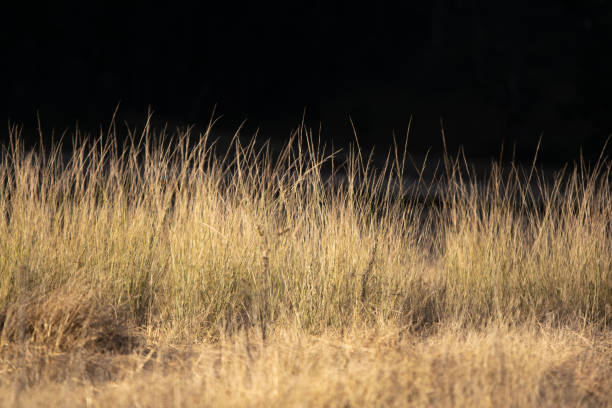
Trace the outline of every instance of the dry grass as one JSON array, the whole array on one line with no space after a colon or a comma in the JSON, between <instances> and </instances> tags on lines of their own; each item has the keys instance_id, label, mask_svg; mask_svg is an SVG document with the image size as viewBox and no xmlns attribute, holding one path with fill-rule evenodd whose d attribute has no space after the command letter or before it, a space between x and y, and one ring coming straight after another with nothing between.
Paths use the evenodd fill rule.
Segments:
<instances>
[{"instance_id":1,"label":"dry grass","mask_svg":"<svg viewBox=\"0 0 612 408\"><path fill-rule=\"evenodd\" d=\"M593 169L579 164L549 183L537 172L494 166L483 185L457 160L446 159L445 173L430 183L444 187L441 197L398 194L406 184L406 153L396 148L383 168L376 170L358 148L349 151L346 162L338 163L302 126L282 152L233 139L231 150L218 155L207 134L195 137L187 130L167 138L147 128L118 147L112 133L77 142L69 161L64 161L59 144L47 151L25 152L16 130L0 161L0 406L612 406L612 213L609 164L600 161Z\"/></svg>"}]
</instances>

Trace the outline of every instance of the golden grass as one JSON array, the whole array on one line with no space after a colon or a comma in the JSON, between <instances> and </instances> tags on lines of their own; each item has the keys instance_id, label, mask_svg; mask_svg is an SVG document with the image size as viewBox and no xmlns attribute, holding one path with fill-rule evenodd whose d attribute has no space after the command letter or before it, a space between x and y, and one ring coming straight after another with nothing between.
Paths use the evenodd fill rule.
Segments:
<instances>
[{"instance_id":1,"label":"golden grass","mask_svg":"<svg viewBox=\"0 0 612 408\"><path fill-rule=\"evenodd\" d=\"M112 132L93 140L78 140L68 161L64 161L59 143L46 150L25 152L15 128L0 163L0 406L612 406L612 213L609 164L602 160L589 170L580 164L549 182L533 168L525 174L513 165L506 170L495 164L482 184L458 160L445 159L445 172L430 184L444 187L440 197L399 194L408 183L405 151L393 150L383 168L376 169L358 148L350 150L341 164L302 125L280 153L235 139L227 153L217 154L210 130L196 137L186 129L169 138L148 128L119 147Z\"/></svg>"}]
</instances>

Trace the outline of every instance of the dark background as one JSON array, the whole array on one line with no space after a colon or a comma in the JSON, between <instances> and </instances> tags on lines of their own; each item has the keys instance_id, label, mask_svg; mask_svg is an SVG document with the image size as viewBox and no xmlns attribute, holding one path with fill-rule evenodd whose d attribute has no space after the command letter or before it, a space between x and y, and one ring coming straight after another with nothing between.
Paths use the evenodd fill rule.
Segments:
<instances>
[{"instance_id":1,"label":"dark background","mask_svg":"<svg viewBox=\"0 0 612 408\"><path fill-rule=\"evenodd\" d=\"M169 2L160 6L132 1L117 7L105 2L50 2L2 10L4 47L2 69L3 90L2 119L23 125L23 137L35 141L36 117L38 111L46 135L72 130L78 121L79 128L96 133L101 126L106 127L119 102L119 121L142 126L149 105L158 123L206 125L216 104L219 136L232 132L246 119L245 134L259 129L261 137L282 140L298 125L305 109L307 124L320 129L324 138L341 147L353 138L348 116L354 120L361 145L385 150L390 146L393 132L402 137L413 117L408 148L414 152L441 151L440 121L442 117L448 146L452 152L462 145L472 158L498 156L502 144L520 160L530 160L542 135L541 161L554 164L577 158L581 150L589 158L597 158L612 129L612 2L601 0L529 1L442 0L396 3L310 0L275 3L221 1L186 3Z\"/></svg>"}]
</instances>

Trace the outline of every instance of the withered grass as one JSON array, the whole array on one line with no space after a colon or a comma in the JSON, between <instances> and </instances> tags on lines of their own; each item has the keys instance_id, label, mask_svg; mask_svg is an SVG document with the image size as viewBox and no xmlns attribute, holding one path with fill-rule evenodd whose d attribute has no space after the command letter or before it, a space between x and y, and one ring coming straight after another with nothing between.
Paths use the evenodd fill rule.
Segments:
<instances>
[{"instance_id":1,"label":"withered grass","mask_svg":"<svg viewBox=\"0 0 612 408\"><path fill-rule=\"evenodd\" d=\"M156 133L148 126L119 146L112 131L90 140L74 136L75 149L65 158L60 144L26 152L15 127L0 159L0 406L166 407L171 406L352 407L373 406L612 406L612 208L609 163L603 159L591 166L578 162L549 180L533 166L527 169L493 162L486 178L478 178L461 158L446 158L436 178L407 176L408 156L404 147L392 149L385 164L378 167L356 146L343 156L328 150L302 125L281 151L235 136L228 151L217 151L212 127L199 136L184 128L171 135Z\"/></svg>"}]
</instances>

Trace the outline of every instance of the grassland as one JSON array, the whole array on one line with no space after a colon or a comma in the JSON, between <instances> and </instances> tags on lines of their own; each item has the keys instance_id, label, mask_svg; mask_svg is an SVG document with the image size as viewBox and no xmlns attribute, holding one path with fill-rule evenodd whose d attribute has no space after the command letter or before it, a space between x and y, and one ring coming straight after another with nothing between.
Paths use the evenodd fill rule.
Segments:
<instances>
[{"instance_id":1,"label":"grassland","mask_svg":"<svg viewBox=\"0 0 612 408\"><path fill-rule=\"evenodd\" d=\"M25 150L16 127L0 159L0 406L132 407L201 406L311 407L412 406L612 406L612 207L609 162L602 160L590 167L578 162L547 182L534 166L526 171L493 163L485 179L478 179L460 157L446 157L438 175L409 190L408 157L403 145L392 150L385 165L376 167L357 146L342 156L326 150L303 125L281 151L235 138L226 152L214 147L214 128L199 136L185 130L167 136L146 127L119 146L112 129L90 140L74 136L74 148L66 159L59 143L36 150Z\"/></svg>"}]
</instances>

